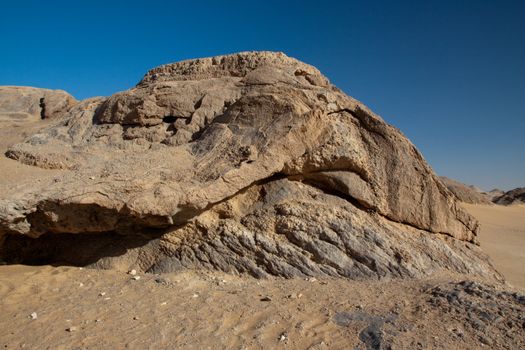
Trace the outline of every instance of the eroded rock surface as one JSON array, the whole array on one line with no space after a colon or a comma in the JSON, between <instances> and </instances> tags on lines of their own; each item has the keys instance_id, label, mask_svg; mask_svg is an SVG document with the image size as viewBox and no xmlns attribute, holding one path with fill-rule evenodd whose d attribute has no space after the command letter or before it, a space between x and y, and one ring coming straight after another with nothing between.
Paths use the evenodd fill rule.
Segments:
<instances>
[{"instance_id":1,"label":"eroded rock surface","mask_svg":"<svg viewBox=\"0 0 525 350\"><path fill-rule=\"evenodd\" d=\"M268 274L285 276L326 274L358 278L380 278L418 276L445 269L499 278L482 252L475 246L478 223L459 206L454 197L436 176L415 147L395 128L389 125L363 105L334 87L318 70L281 53L249 52L238 54L185 61L152 69L136 87L109 97L83 101L74 106L60 124L47 129L10 148L6 155L32 166L68 170L46 183L24 184L8 190L0 202L0 232L5 238L3 254L10 261L31 259L48 253L38 246L52 246L54 259L123 269L131 263L150 271L170 271L182 268L212 268L261 276ZM73 235L76 242L87 242L74 255L59 247ZM102 257L97 245L102 241L109 242Z\"/></svg>"},{"instance_id":2,"label":"eroded rock surface","mask_svg":"<svg viewBox=\"0 0 525 350\"><path fill-rule=\"evenodd\" d=\"M53 90L29 87L11 86L0 86L0 122L12 122L54 118L58 117L65 113L77 102L75 98L70 95L66 92L61 90Z\"/></svg>"}]
</instances>

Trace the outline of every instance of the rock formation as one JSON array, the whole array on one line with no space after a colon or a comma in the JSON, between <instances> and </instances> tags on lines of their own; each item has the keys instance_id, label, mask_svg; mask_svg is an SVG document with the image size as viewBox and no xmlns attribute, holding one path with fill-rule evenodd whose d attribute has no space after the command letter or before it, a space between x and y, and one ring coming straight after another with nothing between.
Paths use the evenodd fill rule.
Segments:
<instances>
[{"instance_id":1,"label":"rock formation","mask_svg":"<svg viewBox=\"0 0 525 350\"><path fill-rule=\"evenodd\" d=\"M524 204L525 204L525 187L521 187L523 188L517 188L510 191L506 192L500 196L494 198L493 201L494 203L503 205Z\"/></svg>"},{"instance_id":2,"label":"rock formation","mask_svg":"<svg viewBox=\"0 0 525 350\"><path fill-rule=\"evenodd\" d=\"M442 176L440 178L445 185L456 197L459 200L466 203L477 204L490 204L491 202L488 196L479 189L474 186L470 185L466 185L462 183L452 179Z\"/></svg>"},{"instance_id":3,"label":"rock formation","mask_svg":"<svg viewBox=\"0 0 525 350\"><path fill-rule=\"evenodd\" d=\"M503 191L499 189L494 189L490 191L484 193L491 202L495 201L493 200L505 194L505 191Z\"/></svg>"},{"instance_id":4,"label":"rock formation","mask_svg":"<svg viewBox=\"0 0 525 350\"><path fill-rule=\"evenodd\" d=\"M60 90L52 90L29 87L7 86L0 86L0 122L32 121L40 119L56 118L65 113L77 102L73 97L64 91Z\"/></svg>"},{"instance_id":5,"label":"rock formation","mask_svg":"<svg viewBox=\"0 0 525 350\"><path fill-rule=\"evenodd\" d=\"M61 175L6 190L0 201L0 233L4 238L2 257L9 261L57 261L123 269L133 266L146 271L172 271L184 268L210 268L259 276L333 275L358 279L420 276L443 270L499 277L476 244L477 221L465 212L406 137L362 104L334 87L317 69L280 53L249 52L168 64L149 71L136 87L107 98L89 99L74 105L59 123L9 148L6 155L23 163L47 169L62 169Z\"/></svg>"}]
</instances>

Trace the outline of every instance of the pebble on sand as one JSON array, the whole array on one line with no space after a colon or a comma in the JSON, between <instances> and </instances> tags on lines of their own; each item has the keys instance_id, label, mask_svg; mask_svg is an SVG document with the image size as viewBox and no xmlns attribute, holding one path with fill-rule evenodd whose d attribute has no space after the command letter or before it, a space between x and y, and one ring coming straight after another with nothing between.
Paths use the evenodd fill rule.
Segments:
<instances>
[{"instance_id":1,"label":"pebble on sand","mask_svg":"<svg viewBox=\"0 0 525 350\"><path fill-rule=\"evenodd\" d=\"M33 320L37 319L38 317L37 313L35 312L34 312L30 314L29 318Z\"/></svg>"}]
</instances>

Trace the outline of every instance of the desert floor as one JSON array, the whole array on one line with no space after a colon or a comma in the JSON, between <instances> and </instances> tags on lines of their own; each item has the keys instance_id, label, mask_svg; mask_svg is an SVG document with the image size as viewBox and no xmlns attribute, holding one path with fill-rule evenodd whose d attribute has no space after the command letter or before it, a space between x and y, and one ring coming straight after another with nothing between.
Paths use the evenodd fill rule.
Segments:
<instances>
[{"instance_id":1,"label":"desert floor","mask_svg":"<svg viewBox=\"0 0 525 350\"><path fill-rule=\"evenodd\" d=\"M503 274L509 283L525 291L525 205L508 206L490 205L480 205L462 204L468 211L480 221L481 227L479 238L481 246L486 253L490 256L497 269Z\"/></svg>"}]
</instances>

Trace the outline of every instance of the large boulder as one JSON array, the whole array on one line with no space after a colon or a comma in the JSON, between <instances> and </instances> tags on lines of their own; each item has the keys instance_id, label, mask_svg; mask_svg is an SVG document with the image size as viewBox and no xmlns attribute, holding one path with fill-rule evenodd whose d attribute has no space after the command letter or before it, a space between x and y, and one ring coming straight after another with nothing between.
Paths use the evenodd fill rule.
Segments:
<instances>
[{"instance_id":1,"label":"large boulder","mask_svg":"<svg viewBox=\"0 0 525 350\"><path fill-rule=\"evenodd\" d=\"M70 95L66 92L61 90L54 90L30 87L10 86L0 86L0 122L33 121L41 119L57 118L65 113L77 102L75 98Z\"/></svg>"},{"instance_id":2,"label":"large boulder","mask_svg":"<svg viewBox=\"0 0 525 350\"><path fill-rule=\"evenodd\" d=\"M464 203L477 204L491 204L491 201L488 195L484 193L478 188L472 185L467 185L447 177L441 176L440 179L451 192L455 195L457 199Z\"/></svg>"},{"instance_id":3,"label":"large boulder","mask_svg":"<svg viewBox=\"0 0 525 350\"><path fill-rule=\"evenodd\" d=\"M464 211L407 138L359 102L334 87L317 69L278 52L250 52L186 61L151 69L136 87L109 97L82 101L71 109L64 121L8 149L7 156L33 166L66 170L52 179L8 189L0 204L0 234L4 236L3 258L10 261L46 261L53 260L125 269L132 265L147 271L171 271L183 268L213 268L231 272L247 272L256 276L332 275L356 278L417 276L444 270L498 277L475 241L479 223Z\"/></svg>"}]
</instances>

